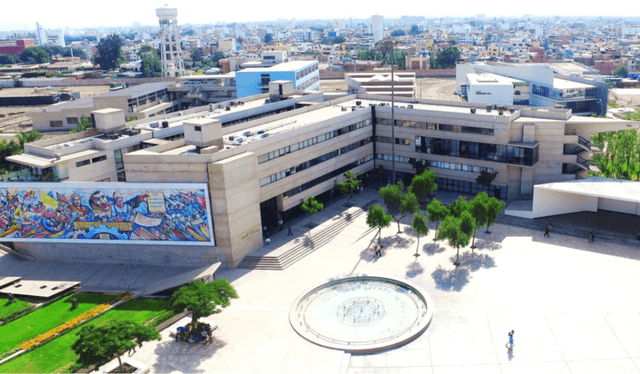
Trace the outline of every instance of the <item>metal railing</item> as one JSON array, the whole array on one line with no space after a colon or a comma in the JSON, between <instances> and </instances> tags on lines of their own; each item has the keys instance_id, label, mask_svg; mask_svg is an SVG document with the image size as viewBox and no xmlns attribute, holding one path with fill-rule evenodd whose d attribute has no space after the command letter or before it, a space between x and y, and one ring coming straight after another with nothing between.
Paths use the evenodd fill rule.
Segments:
<instances>
[{"instance_id":1,"label":"metal railing","mask_svg":"<svg viewBox=\"0 0 640 374\"><path fill-rule=\"evenodd\" d=\"M591 141L578 135L578 144L579 144L589 149L591 148Z\"/></svg>"}]
</instances>

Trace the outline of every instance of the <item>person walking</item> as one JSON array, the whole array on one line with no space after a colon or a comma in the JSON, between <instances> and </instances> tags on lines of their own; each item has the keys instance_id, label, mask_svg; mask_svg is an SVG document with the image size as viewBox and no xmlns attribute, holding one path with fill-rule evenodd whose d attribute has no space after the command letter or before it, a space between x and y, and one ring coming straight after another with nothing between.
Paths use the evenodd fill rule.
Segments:
<instances>
[{"instance_id":1,"label":"person walking","mask_svg":"<svg viewBox=\"0 0 640 374\"><path fill-rule=\"evenodd\" d=\"M289 225L288 228L287 236L293 236L292 230L291 229L291 225Z\"/></svg>"},{"instance_id":2,"label":"person walking","mask_svg":"<svg viewBox=\"0 0 640 374\"><path fill-rule=\"evenodd\" d=\"M512 331L508 333L509 342L507 346L507 347L509 350L513 349L514 343L514 337L513 339L514 334L514 330L512 330Z\"/></svg>"},{"instance_id":3,"label":"person walking","mask_svg":"<svg viewBox=\"0 0 640 374\"><path fill-rule=\"evenodd\" d=\"M550 234L549 236L551 226L548 223L545 227L544 236L546 237L550 237Z\"/></svg>"},{"instance_id":4,"label":"person walking","mask_svg":"<svg viewBox=\"0 0 640 374\"><path fill-rule=\"evenodd\" d=\"M595 242L595 232L593 229L590 233L590 237L589 242L592 243L590 242Z\"/></svg>"}]
</instances>

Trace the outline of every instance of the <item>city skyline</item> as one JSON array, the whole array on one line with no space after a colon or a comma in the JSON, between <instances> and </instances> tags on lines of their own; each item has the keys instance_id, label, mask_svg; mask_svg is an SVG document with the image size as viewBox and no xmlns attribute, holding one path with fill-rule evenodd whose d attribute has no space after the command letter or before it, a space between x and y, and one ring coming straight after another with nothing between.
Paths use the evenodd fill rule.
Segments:
<instances>
[{"instance_id":1,"label":"city skyline","mask_svg":"<svg viewBox=\"0 0 640 374\"><path fill-rule=\"evenodd\" d=\"M180 25L189 24L203 24L227 22L262 22L294 19L298 21L324 19L368 19L375 14L379 14L390 20L402 16L447 17L472 17L483 13L488 20L497 17L516 17L525 14L533 16L629 17L623 13L625 9L633 9L633 3L629 1L618 2L615 7L600 9L595 7L576 10L574 3L559 3L548 0L538 1L535 7L528 9L514 6L506 0L491 0L480 5L470 0L459 0L454 7L450 3L440 4L431 4L415 1L409 1L406 6L391 8L389 4L378 0L368 2L366 8L355 2L346 3L333 0L321 1L310 13L311 9L291 0L281 0L265 6L245 7L240 11L231 7L221 12L214 3L182 6L175 2L152 1L126 2L122 0L114 0L98 10L86 7L85 3L75 0L65 2L66 8L47 7L43 1L25 12L21 3L13 2L4 5L0 23L0 31L12 31L35 30L37 21L47 29L67 28L71 29L103 27L131 27L135 22L143 26L157 25L155 9L167 3L170 7L177 7L179 12L178 20Z\"/></svg>"}]
</instances>

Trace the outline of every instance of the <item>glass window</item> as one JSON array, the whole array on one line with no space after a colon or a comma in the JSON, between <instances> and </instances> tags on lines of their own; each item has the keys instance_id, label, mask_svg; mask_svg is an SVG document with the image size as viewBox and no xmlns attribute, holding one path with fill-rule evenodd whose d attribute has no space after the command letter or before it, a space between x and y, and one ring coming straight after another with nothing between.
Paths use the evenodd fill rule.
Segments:
<instances>
[{"instance_id":1,"label":"glass window","mask_svg":"<svg viewBox=\"0 0 640 374\"><path fill-rule=\"evenodd\" d=\"M117 170L121 170L124 169L124 165L122 153L122 150L115 150L114 153L114 158Z\"/></svg>"}]
</instances>

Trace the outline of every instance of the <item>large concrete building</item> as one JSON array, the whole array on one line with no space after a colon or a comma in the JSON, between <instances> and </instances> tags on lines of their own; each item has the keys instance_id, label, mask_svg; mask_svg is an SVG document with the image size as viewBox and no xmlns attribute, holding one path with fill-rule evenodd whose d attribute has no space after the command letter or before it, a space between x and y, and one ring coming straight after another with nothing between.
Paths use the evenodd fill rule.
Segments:
<instances>
[{"instance_id":1,"label":"large concrete building","mask_svg":"<svg viewBox=\"0 0 640 374\"><path fill-rule=\"evenodd\" d=\"M269 92L269 82L279 80L285 80L293 82L294 90L315 91L320 88L319 69L319 65L317 61L291 61L281 63L270 67L254 68L248 68L235 73L237 90L237 97L240 98Z\"/></svg>"},{"instance_id":2,"label":"large concrete building","mask_svg":"<svg viewBox=\"0 0 640 374\"><path fill-rule=\"evenodd\" d=\"M46 235L39 238L37 228L13 226L0 233L0 241L12 241L18 251L40 258L70 257L88 261L108 261L144 263L195 264L220 260L228 267L237 266L244 256L263 245L263 227L272 228L294 216L301 201L309 196L326 196L347 171L366 173L381 166L389 174L395 164L398 179L410 180L413 173L412 160L426 164L436 172L438 189L472 194L483 190L501 199L531 198L536 184L580 179L587 175L589 153L595 151L588 140L592 133L640 127L638 122L574 116L566 109L515 107L511 110L463 102L446 102L397 97L394 123L388 96L360 95L326 98L321 94L292 91L291 82L277 81L270 84L270 93L249 98L241 105L237 102L224 102L222 110L215 107L197 108L168 115L162 122L139 121L128 124L121 120L121 110L108 109L94 113L96 128L84 133L26 144L26 154L9 157L10 161L30 167L35 177L54 172L67 188L76 181L124 180L143 191L129 201L138 210L132 225L115 222L99 231L102 241L82 242L83 237L97 238L100 222L75 222L76 231L58 234L70 238L60 244ZM115 189L112 183L103 182L102 186L78 192L77 202L86 196L91 206L82 217L106 217L102 206L117 205L117 194L99 193ZM55 204L71 204L72 192L24 192L24 196L40 198L51 207L47 214L56 217ZM0 198L4 187L7 203L26 216L38 217L36 212L30 213L40 202L23 203L9 183L0 184ZM155 244L135 251L109 240L111 236L127 234L139 242ZM166 193L164 205L156 190L164 188L164 183L178 184L192 192ZM476 179L482 171L498 173L490 188L477 184ZM150 212L143 203L149 204L165 214Z\"/></svg>"}]
</instances>

